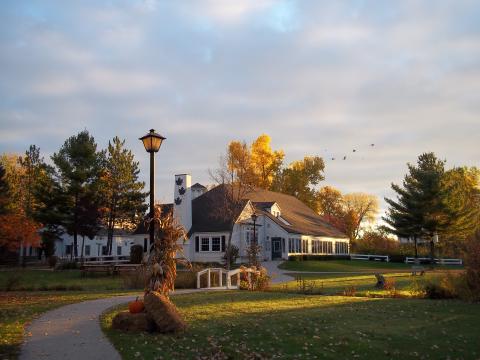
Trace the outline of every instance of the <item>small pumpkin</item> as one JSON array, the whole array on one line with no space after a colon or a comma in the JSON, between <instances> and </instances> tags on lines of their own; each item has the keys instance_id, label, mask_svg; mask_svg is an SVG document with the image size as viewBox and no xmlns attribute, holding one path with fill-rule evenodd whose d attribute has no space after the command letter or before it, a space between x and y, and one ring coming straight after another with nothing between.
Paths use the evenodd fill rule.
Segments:
<instances>
[{"instance_id":1,"label":"small pumpkin","mask_svg":"<svg viewBox=\"0 0 480 360\"><path fill-rule=\"evenodd\" d=\"M129 312L133 314L143 312L144 308L144 303L142 300L138 300L138 296L135 301L130 302L128 308L129 308Z\"/></svg>"}]
</instances>

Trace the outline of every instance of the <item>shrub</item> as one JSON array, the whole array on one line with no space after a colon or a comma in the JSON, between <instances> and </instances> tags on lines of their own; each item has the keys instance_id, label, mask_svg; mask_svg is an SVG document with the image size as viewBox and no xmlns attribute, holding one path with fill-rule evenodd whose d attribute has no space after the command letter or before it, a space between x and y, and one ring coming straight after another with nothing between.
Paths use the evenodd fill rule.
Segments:
<instances>
[{"instance_id":1,"label":"shrub","mask_svg":"<svg viewBox=\"0 0 480 360\"><path fill-rule=\"evenodd\" d=\"M268 276L266 268L261 267L257 270L253 267L254 272L247 272L247 268L241 266L240 269L241 270L240 275L240 289L244 290L257 291L263 291L268 289L270 285L270 280L272 279Z\"/></svg>"},{"instance_id":2,"label":"shrub","mask_svg":"<svg viewBox=\"0 0 480 360\"><path fill-rule=\"evenodd\" d=\"M48 263L49 267L54 268L55 268L55 265L56 267L58 261L58 257L56 256L50 256L48 259Z\"/></svg>"},{"instance_id":3,"label":"shrub","mask_svg":"<svg viewBox=\"0 0 480 360\"><path fill-rule=\"evenodd\" d=\"M229 267L231 268L236 262L239 256L239 249L236 245L231 244L226 247L224 256L223 257L225 267Z\"/></svg>"},{"instance_id":4,"label":"shrub","mask_svg":"<svg viewBox=\"0 0 480 360\"><path fill-rule=\"evenodd\" d=\"M315 281L311 280L307 280L305 279L301 276L296 276L296 286L297 292L307 295L308 294L313 294L315 287Z\"/></svg>"},{"instance_id":5,"label":"shrub","mask_svg":"<svg viewBox=\"0 0 480 360\"><path fill-rule=\"evenodd\" d=\"M17 290L21 282L22 278L20 274L15 271L12 271L7 277L5 284L5 291L10 291Z\"/></svg>"},{"instance_id":6,"label":"shrub","mask_svg":"<svg viewBox=\"0 0 480 360\"><path fill-rule=\"evenodd\" d=\"M288 259L290 261L308 261L312 260L316 261L337 260L350 260L350 255L290 255Z\"/></svg>"},{"instance_id":7,"label":"shrub","mask_svg":"<svg viewBox=\"0 0 480 360\"><path fill-rule=\"evenodd\" d=\"M356 295L356 287L354 286L349 286L344 289L343 294L344 296L355 297Z\"/></svg>"},{"instance_id":8,"label":"shrub","mask_svg":"<svg viewBox=\"0 0 480 360\"><path fill-rule=\"evenodd\" d=\"M142 262L143 258L143 247L140 245L132 245L130 249L130 263L135 264L139 264Z\"/></svg>"},{"instance_id":9,"label":"shrub","mask_svg":"<svg viewBox=\"0 0 480 360\"><path fill-rule=\"evenodd\" d=\"M397 293L396 286L396 280L393 278L385 278L385 282L383 288L383 289L387 291L388 295L392 297L396 297Z\"/></svg>"}]
</instances>

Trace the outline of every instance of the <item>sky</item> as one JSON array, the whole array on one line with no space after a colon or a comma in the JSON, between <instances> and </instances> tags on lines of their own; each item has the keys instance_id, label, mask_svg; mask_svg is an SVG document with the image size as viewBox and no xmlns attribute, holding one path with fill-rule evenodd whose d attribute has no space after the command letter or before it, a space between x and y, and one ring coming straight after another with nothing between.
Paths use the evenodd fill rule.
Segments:
<instances>
[{"instance_id":1,"label":"sky","mask_svg":"<svg viewBox=\"0 0 480 360\"><path fill-rule=\"evenodd\" d=\"M216 168L228 142L235 139L251 142L262 133L270 134L273 148L285 150L287 164L308 155L322 155L326 164L324 185L332 185L344 192L368 192L382 198L393 196L389 184L401 182L409 162L414 163L420 153L434 151L448 166L480 166L480 2L473 0L435 1L353 1L235 0L175 1L137 0L31 1L3 0L0 5L0 153L24 152L30 144L38 145L47 160L68 137L86 129L94 136L100 148L105 148L114 135L124 139L140 163L142 180L148 181L148 156L138 138L152 128L167 138L156 156L156 198L163 202L172 201L174 173L191 173L194 182L212 183L207 170Z\"/></svg>"}]
</instances>

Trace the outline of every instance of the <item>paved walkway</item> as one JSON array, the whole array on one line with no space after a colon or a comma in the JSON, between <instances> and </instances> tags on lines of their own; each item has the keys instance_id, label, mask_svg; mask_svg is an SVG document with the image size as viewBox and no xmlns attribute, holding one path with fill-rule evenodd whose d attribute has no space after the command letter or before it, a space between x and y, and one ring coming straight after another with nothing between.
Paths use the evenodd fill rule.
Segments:
<instances>
[{"instance_id":1,"label":"paved walkway","mask_svg":"<svg viewBox=\"0 0 480 360\"><path fill-rule=\"evenodd\" d=\"M21 348L19 360L32 360L37 359L60 360L64 359L73 360L121 360L120 356L104 335L100 327L99 316L110 307L134 300L137 296L119 296L110 298L87 301L69 305L47 312L30 324L26 329L26 333L32 335L26 337L25 341ZM171 295L194 292L199 290L179 290Z\"/></svg>"},{"instance_id":2,"label":"paved walkway","mask_svg":"<svg viewBox=\"0 0 480 360\"><path fill-rule=\"evenodd\" d=\"M289 271L283 270L278 268L279 265L284 262L284 260L281 260L277 261L270 261L262 262L262 266L266 268L268 273L271 277L271 281L273 284L277 284L287 282L294 280L293 276L288 276Z\"/></svg>"}]
</instances>

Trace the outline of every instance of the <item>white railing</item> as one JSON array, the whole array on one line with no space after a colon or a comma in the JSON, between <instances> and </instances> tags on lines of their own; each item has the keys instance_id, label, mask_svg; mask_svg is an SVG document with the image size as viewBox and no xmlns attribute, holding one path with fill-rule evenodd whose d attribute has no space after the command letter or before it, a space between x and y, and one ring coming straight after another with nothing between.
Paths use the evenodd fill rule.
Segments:
<instances>
[{"instance_id":1,"label":"white railing","mask_svg":"<svg viewBox=\"0 0 480 360\"><path fill-rule=\"evenodd\" d=\"M245 272L247 273L249 284L250 282L251 274L259 271L249 268L229 270L231 271L221 268L209 268L202 270L197 273L197 288L200 289L201 287L201 276L206 274L207 278L207 289L239 289L240 285L240 273ZM211 274L218 274L219 282L218 286L212 287L211 280ZM236 282L234 285L232 282L232 278L236 276ZM223 275L226 275L226 284L223 283Z\"/></svg>"},{"instance_id":2,"label":"white railing","mask_svg":"<svg viewBox=\"0 0 480 360\"><path fill-rule=\"evenodd\" d=\"M350 254L350 259L353 260L367 260L384 261L389 262L390 260L388 255L380 255L360 254Z\"/></svg>"},{"instance_id":3,"label":"white railing","mask_svg":"<svg viewBox=\"0 0 480 360\"><path fill-rule=\"evenodd\" d=\"M115 256L111 255L113 256L96 256L84 257L82 258L81 256L73 257L67 256L59 257L60 260L65 261L71 261L69 260L80 262L94 264L112 264L129 263L130 261L130 257L128 256Z\"/></svg>"},{"instance_id":4,"label":"white railing","mask_svg":"<svg viewBox=\"0 0 480 360\"><path fill-rule=\"evenodd\" d=\"M443 265L463 265L463 260L461 259L441 259L435 258L434 261L436 264ZM405 262L405 263L410 264L415 262L415 258L413 257L406 257ZM427 262L431 260L431 258L427 258L423 257L425 258L417 258L418 261L423 262Z\"/></svg>"}]
</instances>

